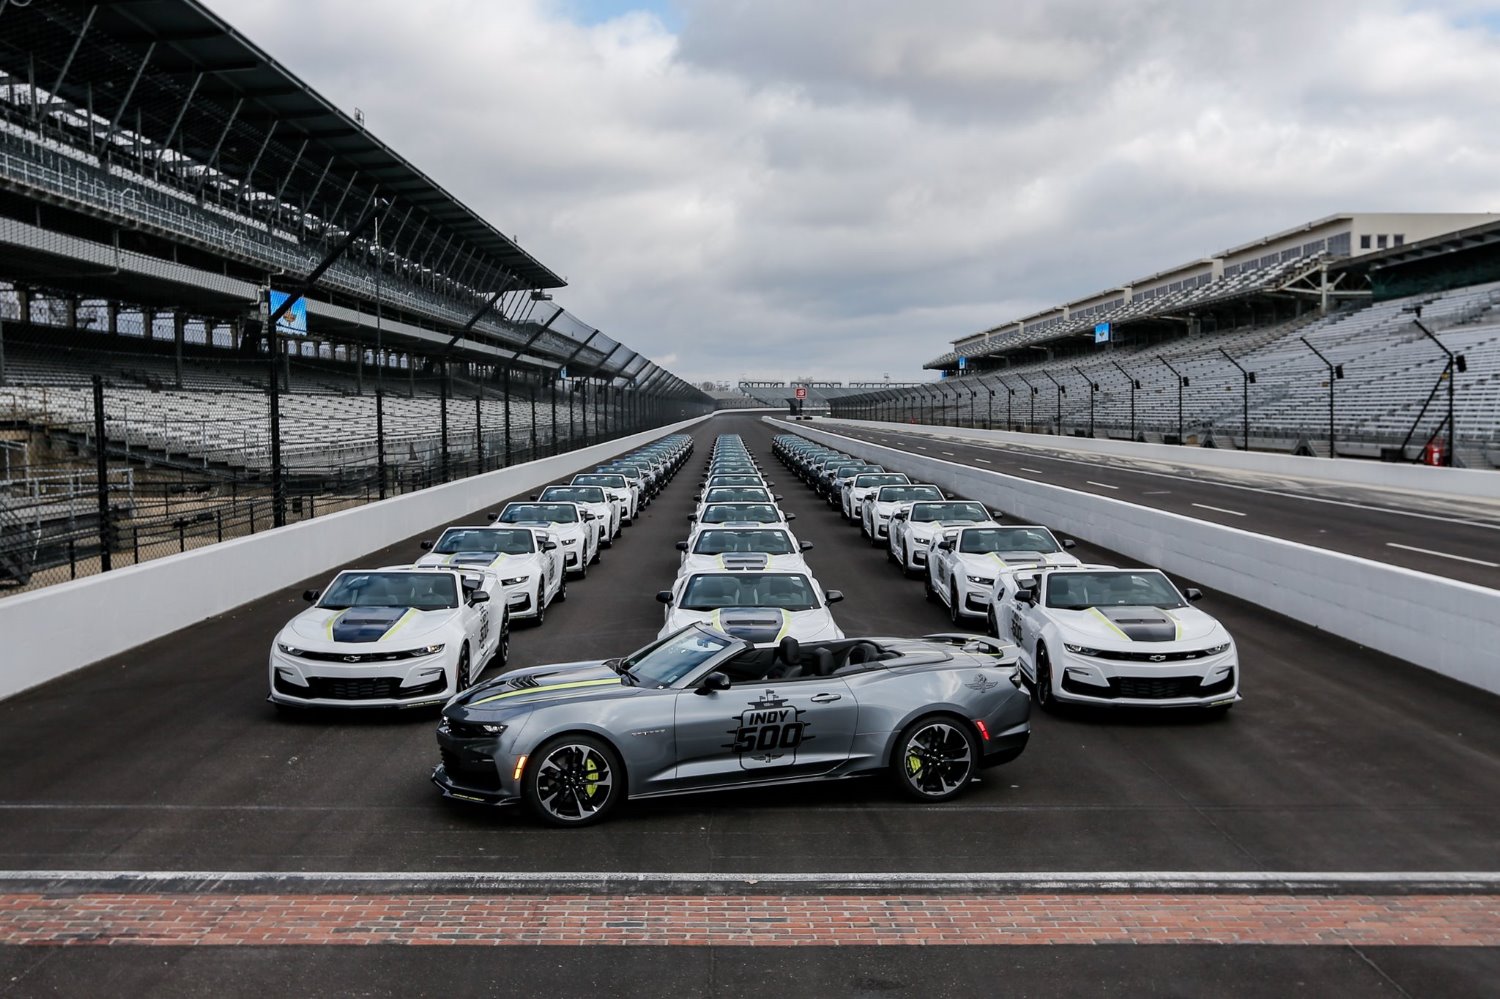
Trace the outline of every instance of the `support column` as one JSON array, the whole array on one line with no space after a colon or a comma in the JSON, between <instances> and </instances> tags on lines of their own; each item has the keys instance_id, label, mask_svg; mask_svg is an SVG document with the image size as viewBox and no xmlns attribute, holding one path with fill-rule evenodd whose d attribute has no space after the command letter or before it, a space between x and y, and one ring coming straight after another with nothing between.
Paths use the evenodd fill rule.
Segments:
<instances>
[{"instance_id":1,"label":"support column","mask_svg":"<svg viewBox=\"0 0 1500 999\"><path fill-rule=\"evenodd\" d=\"M173 311L174 364L175 385L180 391L183 387L183 351L184 347L186 318L181 311Z\"/></svg>"},{"instance_id":2,"label":"support column","mask_svg":"<svg viewBox=\"0 0 1500 999\"><path fill-rule=\"evenodd\" d=\"M112 300L106 303L106 330L109 335L114 336L119 334L119 303ZM239 323L237 319L235 322L237 330L239 327Z\"/></svg>"}]
</instances>

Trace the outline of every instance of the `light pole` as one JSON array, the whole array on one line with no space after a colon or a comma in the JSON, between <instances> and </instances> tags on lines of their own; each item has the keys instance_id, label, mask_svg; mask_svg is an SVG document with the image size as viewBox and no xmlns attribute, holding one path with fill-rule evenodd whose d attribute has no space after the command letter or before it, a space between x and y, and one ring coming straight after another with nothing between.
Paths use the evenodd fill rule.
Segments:
<instances>
[{"instance_id":1,"label":"light pole","mask_svg":"<svg viewBox=\"0 0 1500 999\"><path fill-rule=\"evenodd\" d=\"M1329 458L1336 457L1335 436L1335 396L1334 381L1344 377L1343 365L1332 362L1305 338L1298 337L1328 368L1328 424Z\"/></svg>"},{"instance_id":2,"label":"light pole","mask_svg":"<svg viewBox=\"0 0 1500 999\"><path fill-rule=\"evenodd\" d=\"M1065 386L1053 376L1044 368L1041 373L1051 381L1057 387L1057 408L1055 434L1063 435L1062 412L1062 397L1066 392Z\"/></svg>"},{"instance_id":3,"label":"light pole","mask_svg":"<svg viewBox=\"0 0 1500 999\"><path fill-rule=\"evenodd\" d=\"M1133 443L1136 439L1136 392L1141 386L1140 381L1136 379L1116 361L1111 360L1112 364L1126 376L1131 388L1130 425L1130 438Z\"/></svg>"},{"instance_id":4,"label":"light pole","mask_svg":"<svg viewBox=\"0 0 1500 999\"><path fill-rule=\"evenodd\" d=\"M1095 396L1099 388L1099 384L1095 382L1078 366L1074 365L1073 368L1080 376L1084 378L1090 389L1089 402L1090 406L1089 417L1089 438L1095 438Z\"/></svg>"},{"instance_id":5,"label":"light pole","mask_svg":"<svg viewBox=\"0 0 1500 999\"><path fill-rule=\"evenodd\" d=\"M1467 363L1465 357L1450 350L1420 321L1421 305L1407 307L1414 313L1413 324L1444 352L1447 358L1444 374L1447 384L1447 433L1448 439L1443 464L1449 467L1454 466L1454 446L1456 438L1455 415L1455 373L1467 372Z\"/></svg>"},{"instance_id":6,"label":"light pole","mask_svg":"<svg viewBox=\"0 0 1500 999\"><path fill-rule=\"evenodd\" d=\"M977 390L971 389L967 389L970 399L970 429L975 428L977 424L975 413L975 401L978 394Z\"/></svg>"},{"instance_id":7,"label":"light pole","mask_svg":"<svg viewBox=\"0 0 1500 999\"><path fill-rule=\"evenodd\" d=\"M1028 432L1035 432L1035 403L1038 392L1038 388L1030 383L1023 374L1017 373L1017 375L1030 390L1030 404L1028 428Z\"/></svg>"},{"instance_id":8,"label":"light pole","mask_svg":"<svg viewBox=\"0 0 1500 999\"><path fill-rule=\"evenodd\" d=\"M1248 386L1256 381L1255 373L1247 370L1234 358L1222 348L1218 351L1229 360L1240 372L1242 376L1242 418L1243 450L1249 451L1250 440L1248 422Z\"/></svg>"},{"instance_id":9,"label":"light pole","mask_svg":"<svg viewBox=\"0 0 1500 999\"><path fill-rule=\"evenodd\" d=\"M1183 417L1183 390L1188 384L1188 378L1176 370L1164 357L1160 357L1161 362L1176 376L1178 384L1178 426L1177 443L1180 445L1185 443Z\"/></svg>"},{"instance_id":10,"label":"light pole","mask_svg":"<svg viewBox=\"0 0 1500 999\"><path fill-rule=\"evenodd\" d=\"M989 431L993 430L993 402L996 391L992 388L988 388L987 418L986 423L986 430Z\"/></svg>"}]
</instances>

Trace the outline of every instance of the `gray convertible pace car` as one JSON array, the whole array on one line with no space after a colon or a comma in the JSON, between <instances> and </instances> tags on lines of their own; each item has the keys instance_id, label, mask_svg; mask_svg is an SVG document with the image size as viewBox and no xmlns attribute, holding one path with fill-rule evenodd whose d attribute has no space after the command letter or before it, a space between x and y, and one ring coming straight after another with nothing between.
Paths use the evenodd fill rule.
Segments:
<instances>
[{"instance_id":1,"label":"gray convertible pace car","mask_svg":"<svg viewBox=\"0 0 1500 999\"><path fill-rule=\"evenodd\" d=\"M1011 761L1021 753L1029 737L1029 698L1020 685L1014 647L974 635L847 639L760 647L696 623L621 659L548 665L510 672L462 692L446 704L436 733L442 758L431 778L448 798L491 805L525 801L545 822L575 827L601 820L623 800L749 786L765 786L887 773L908 796L930 804L959 795L982 767Z\"/></svg>"}]
</instances>

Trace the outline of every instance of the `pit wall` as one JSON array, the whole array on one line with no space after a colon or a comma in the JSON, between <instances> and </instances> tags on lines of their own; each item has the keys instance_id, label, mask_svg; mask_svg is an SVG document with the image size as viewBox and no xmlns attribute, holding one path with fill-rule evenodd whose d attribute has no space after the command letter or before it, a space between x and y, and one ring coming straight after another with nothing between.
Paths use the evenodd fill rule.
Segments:
<instances>
[{"instance_id":1,"label":"pit wall","mask_svg":"<svg viewBox=\"0 0 1500 999\"><path fill-rule=\"evenodd\" d=\"M704 416L566 453L516 465L279 528L0 600L0 699L219 614L313 576L334 570L399 540L446 523L512 495L522 494L572 471L588 467L711 418Z\"/></svg>"},{"instance_id":2,"label":"pit wall","mask_svg":"<svg viewBox=\"0 0 1500 999\"><path fill-rule=\"evenodd\" d=\"M889 422L818 419L817 425L837 431L839 427L873 429L889 432L946 434L960 439L986 443L1036 447L1072 451L1082 455L1117 456L1174 464L1223 469L1454 497L1500 499L1500 471L1439 467L1344 458L1333 459L1275 453L1067 436Z\"/></svg>"},{"instance_id":3,"label":"pit wall","mask_svg":"<svg viewBox=\"0 0 1500 999\"><path fill-rule=\"evenodd\" d=\"M1003 511L1009 521L1039 523L1314 626L1331 633L1493 693L1500 692L1500 591L1203 521L1118 500L856 440L800 423L769 421L782 430L855 454Z\"/></svg>"}]
</instances>

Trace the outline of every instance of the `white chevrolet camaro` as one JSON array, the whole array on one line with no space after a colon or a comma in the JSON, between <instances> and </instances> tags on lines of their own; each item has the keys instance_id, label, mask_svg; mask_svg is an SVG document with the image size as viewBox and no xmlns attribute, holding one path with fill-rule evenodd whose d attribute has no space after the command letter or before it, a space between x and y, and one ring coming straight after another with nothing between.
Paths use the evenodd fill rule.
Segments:
<instances>
[{"instance_id":1,"label":"white chevrolet camaro","mask_svg":"<svg viewBox=\"0 0 1500 999\"><path fill-rule=\"evenodd\" d=\"M1090 567L1034 569L1014 573L1008 582L996 585L995 624L1020 647L1019 665L1038 705L1047 710L1062 702L1122 707L1196 707L1223 712L1239 700L1237 646L1221 622L1190 604L1202 597L1196 589L1179 590L1164 573L1154 569Z\"/></svg>"},{"instance_id":2,"label":"white chevrolet camaro","mask_svg":"<svg viewBox=\"0 0 1500 999\"><path fill-rule=\"evenodd\" d=\"M595 558L599 532L594 525L594 515L578 504L567 502L510 502L497 514L491 515L496 526L524 526L542 528L559 543L563 558L563 572L576 573L579 578L586 577L589 565Z\"/></svg>"},{"instance_id":3,"label":"white chevrolet camaro","mask_svg":"<svg viewBox=\"0 0 1500 999\"><path fill-rule=\"evenodd\" d=\"M531 497L532 501L547 502L570 502L576 504L594 517L590 522L594 528L596 556L594 562L598 561L598 549L612 546L613 540L620 530L620 510L601 486L555 485L546 487L541 493Z\"/></svg>"},{"instance_id":4,"label":"white chevrolet camaro","mask_svg":"<svg viewBox=\"0 0 1500 999\"><path fill-rule=\"evenodd\" d=\"M887 542L888 558L898 564L906 574L913 574L925 571L928 550L935 536L947 528L983 524L998 526L991 518L991 513L979 502L951 500L916 502L892 515Z\"/></svg>"},{"instance_id":5,"label":"white chevrolet camaro","mask_svg":"<svg viewBox=\"0 0 1500 999\"><path fill-rule=\"evenodd\" d=\"M308 590L303 597L313 603L277 632L269 653L269 700L279 708L306 707L382 708L436 706L470 685L487 667L504 668L509 651L509 621L504 601L490 599L500 589L498 578L488 569L406 566L341 571L324 591Z\"/></svg>"},{"instance_id":6,"label":"white chevrolet camaro","mask_svg":"<svg viewBox=\"0 0 1500 999\"><path fill-rule=\"evenodd\" d=\"M730 563L745 565L754 563L763 569L801 571L807 569L803 554L814 546L809 542L799 542L788 529L779 526L717 527L709 526L695 533L692 541L678 542L677 547L683 553L678 573L727 568Z\"/></svg>"},{"instance_id":7,"label":"white chevrolet camaro","mask_svg":"<svg viewBox=\"0 0 1500 999\"><path fill-rule=\"evenodd\" d=\"M715 569L681 574L670 589L658 592L658 600L667 605L661 638L693 623L701 623L757 645L775 645L788 635L802 642L844 638L828 607L844 598L838 590L824 591L809 571L766 571L727 569Z\"/></svg>"},{"instance_id":8,"label":"white chevrolet camaro","mask_svg":"<svg viewBox=\"0 0 1500 999\"><path fill-rule=\"evenodd\" d=\"M512 620L531 619L543 624L547 609L554 600L566 599L566 584L558 543L543 529L531 527L490 527L450 527L434 542L426 541L421 544L427 552L417 560L416 565L437 567L446 566L490 569L498 576L507 610Z\"/></svg>"},{"instance_id":9,"label":"white chevrolet camaro","mask_svg":"<svg viewBox=\"0 0 1500 999\"><path fill-rule=\"evenodd\" d=\"M912 503L920 501L942 500L944 495L941 489L935 485L919 483L907 483L877 487L873 493L867 495L861 510L861 533L872 545L885 546L888 541L891 518L898 512L909 508Z\"/></svg>"},{"instance_id":10,"label":"white chevrolet camaro","mask_svg":"<svg viewBox=\"0 0 1500 999\"><path fill-rule=\"evenodd\" d=\"M1041 565L1076 566L1081 562L1067 551L1074 543L1070 540L1061 542L1045 527L1037 525L985 525L947 529L933 537L926 558L926 590L928 599L946 606L954 623L965 617L986 618L994 585L999 574L1007 569Z\"/></svg>"}]
</instances>

